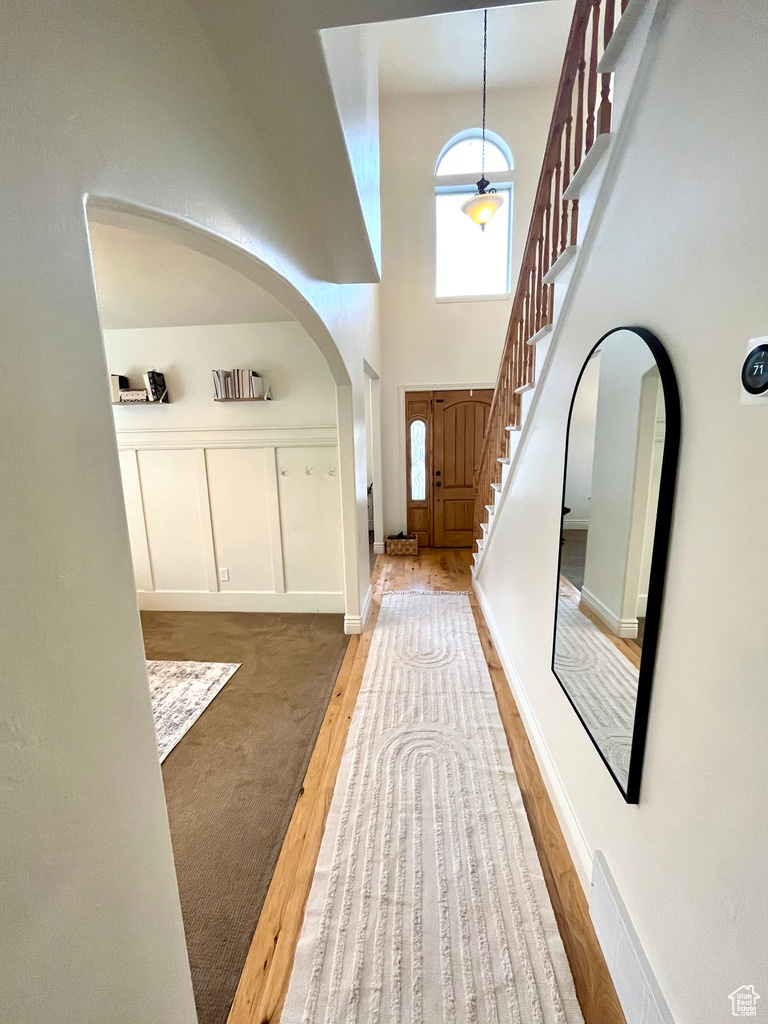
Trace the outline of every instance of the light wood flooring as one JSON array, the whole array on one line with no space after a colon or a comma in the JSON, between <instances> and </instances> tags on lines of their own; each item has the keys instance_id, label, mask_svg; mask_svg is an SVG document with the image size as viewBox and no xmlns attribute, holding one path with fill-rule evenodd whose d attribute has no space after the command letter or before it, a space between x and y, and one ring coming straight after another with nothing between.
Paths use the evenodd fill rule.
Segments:
<instances>
[{"instance_id":1,"label":"light wood flooring","mask_svg":"<svg viewBox=\"0 0 768 1024\"><path fill-rule=\"evenodd\" d=\"M228 1024L278 1024L335 781L362 678L382 595L390 590L471 590L471 551L431 549L414 557L378 556L373 575L373 606L363 634L351 638L273 877L228 1020ZM589 917L587 903L496 651L473 594L470 599L499 706L504 727L551 900L568 957L586 1024L624 1024L624 1018Z\"/></svg>"}]
</instances>

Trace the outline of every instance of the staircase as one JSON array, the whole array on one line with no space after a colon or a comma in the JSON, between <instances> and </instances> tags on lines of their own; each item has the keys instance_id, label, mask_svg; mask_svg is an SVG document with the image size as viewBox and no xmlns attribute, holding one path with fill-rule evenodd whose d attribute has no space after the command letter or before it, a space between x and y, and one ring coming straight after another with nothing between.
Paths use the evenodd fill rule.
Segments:
<instances>
[{"instance_id":1,"label":"staircase","mask_svg":"<svg viewBox=\"0 0 768 1024\"><path fill-rule=\"evenodd\" d=\"M475 475L476 487L474 573L479 571L511 473L537 388L541 382L553 336L605 170L615 131L638 67L642 46L637 40L648 31L656 0L576 0L573 16L529 228L480 462Z\"/></svg>"}]
</instances>

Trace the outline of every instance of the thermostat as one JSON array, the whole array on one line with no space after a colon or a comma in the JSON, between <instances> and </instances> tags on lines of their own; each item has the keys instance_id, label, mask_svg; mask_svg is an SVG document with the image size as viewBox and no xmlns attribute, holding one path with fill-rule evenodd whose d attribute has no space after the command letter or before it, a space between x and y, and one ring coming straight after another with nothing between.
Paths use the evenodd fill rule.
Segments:
<instances>
[{"instance_id":1,"label":"thermostat","mask_svg":"<svg viewBox=\"0 0 768 1024\"><path fill-rule=\"evenodd\" d=\"M741 371L741 379L742 387L741 404L761 404L768 401L768 336L750 340L748 353L743 363Z\"/></svg>"}]
</instances>

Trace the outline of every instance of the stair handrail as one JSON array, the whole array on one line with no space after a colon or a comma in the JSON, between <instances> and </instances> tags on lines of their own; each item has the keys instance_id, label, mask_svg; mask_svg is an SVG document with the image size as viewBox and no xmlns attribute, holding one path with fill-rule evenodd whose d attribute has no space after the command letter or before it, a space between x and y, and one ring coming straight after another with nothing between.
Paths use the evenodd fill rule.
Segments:
<instances>
[{"instance_id":1,"label":"stair handrail","mask_svg":"<svg viewBox=\"0 0 768 1024\"><path fill-rule=\"evenodd\" d=\"M500 462L507 454L507 428L520 429L521 396L517 389L533 382L534 348L527 342L553 320L553 285L543 281L558 257L578 239L578 199L566 200L563 195L598 136L611 130L611 74L598 74L598 63L629 0L621 0L619 12L615 0L576 0L528 231L498 375L488 419L481 458L475 473L476 496L474 534L479 540L488 504L493 504L492 484L497 482Z\"/></svg>"}]
</instances>

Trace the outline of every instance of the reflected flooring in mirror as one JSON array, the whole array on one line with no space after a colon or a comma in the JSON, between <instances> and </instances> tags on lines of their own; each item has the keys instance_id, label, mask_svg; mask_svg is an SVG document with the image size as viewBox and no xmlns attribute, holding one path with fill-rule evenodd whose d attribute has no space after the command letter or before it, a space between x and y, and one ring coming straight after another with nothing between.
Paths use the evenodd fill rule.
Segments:
<instances>
[{"instance_id":1,"label":"reflected flooring in mirror","mask_svg":"<svg viewBox=\"0 0 768 1024\"><path fill-rule=\"evenodd\" d=\"M639 670L596 625L577 608L568 597L560 596L558 605L557 634L554 664L558 677L618 780L623 786L627 786L639 674Z\"/></svg>"}]
</instances>

